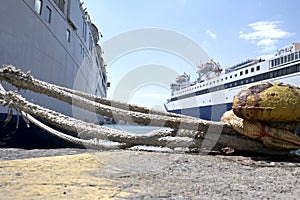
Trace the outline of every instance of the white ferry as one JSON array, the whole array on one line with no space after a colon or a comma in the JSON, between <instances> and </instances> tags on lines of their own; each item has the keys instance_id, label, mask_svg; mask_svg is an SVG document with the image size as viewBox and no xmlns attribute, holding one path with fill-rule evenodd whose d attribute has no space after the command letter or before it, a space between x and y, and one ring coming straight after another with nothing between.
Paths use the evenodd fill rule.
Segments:
<instances>
[{"instance_id":1,"label":"white ferry","mask_svg":"<svg viewBox=\"0 0 300 200\"><path fill-rule=\"evenodd\" d=\"M271 58L266 60L262 59L249 59L228 68L223 71L219 64L212 60L209 62L197 67L197 72L199 76L197 80L192 82L187 74L184 74L177 77L176 82L171 84L172 95L165 105L165 109L170 112L182 114L197 117L208 120L219 121L224 112L231 109L233 98L240 90L249 84L261 81L273 81L286 83L300 87L300 43L293 43L293 44L277 50L276 54Z\"/></svg>"},{"instance_id":2,"label":"white ferry","mask_svg":"<svg viewBox=\"0 0 300 200\"><path fill-rule=\"evenodd\" d=\"M0 11L0 65L7 65L11 64L25 72L29 71L34 77L60 86L77 89L86 92L100 96L105 97L107 90L107 76L104 62L102 58L102 51L100 45L98 44L101 34L98 29L92 22L83 1L77 0L6 0L1 2ZM3 122L7 116L7 107L0 106L0 146L26 147L31 148L30 143L35 143L35 147L46 147L56 145L56 143L51 142L47 134L41 134L41 131L32 126L29 130L25 124L21 124L16 129L17 114L15 113L10 123L4 127ZM70 105L49 97L28 91L19 91L25 98L35 103L70 116L80 117L84 120L89 119L84 112L76 110ZM5 82L1 82L2 86L7 90L17 90ZM98 115L96 123L101 123L102 117ZM40 138L40 140L34 140L34 138ZM74 114L74 111L81 114Z\"/></svg>"}]
</instances>

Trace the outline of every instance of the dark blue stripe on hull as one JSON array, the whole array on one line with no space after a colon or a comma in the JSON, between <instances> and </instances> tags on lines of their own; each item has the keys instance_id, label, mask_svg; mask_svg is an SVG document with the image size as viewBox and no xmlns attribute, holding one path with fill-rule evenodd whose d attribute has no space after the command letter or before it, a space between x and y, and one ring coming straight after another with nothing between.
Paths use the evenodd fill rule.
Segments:
<instances>
[{"instance_id":1,"label":"dark blue stripe on hull","mask_svg":"<svg viewBox=\"0 0 300 200\"><path fill-rule=\"evenodd\" d=\"M167 112L172 112L174 113L186 115L195 117L207 120L216 121L220 121L221 118L224 113L232 108L232 103L227 103L229 104L222 104L210 106L196 107L189 108L185 109L174 110L170 110Z\"/></svg>"},{"instance_id":2,"label":"dark blue stripe on hull","mask_svg":"<svg viewBox=\"0 0 300 200\"><path fill-rule=\"evenodd\" d=\"M40 148L84 148L83 146L77 145L72 144L56 137L44 131L30 123L30 128L28 128L26 123L20 118L20 122L18 128L16 128L16 116L13 116L12 120L5 127L3 122L6 118L6 114L0 114L0 148L23 148L27 149ZM64 130L58 130L73 136L76 136L76 134L63 131Z\"/></svg>"}]
</instances>

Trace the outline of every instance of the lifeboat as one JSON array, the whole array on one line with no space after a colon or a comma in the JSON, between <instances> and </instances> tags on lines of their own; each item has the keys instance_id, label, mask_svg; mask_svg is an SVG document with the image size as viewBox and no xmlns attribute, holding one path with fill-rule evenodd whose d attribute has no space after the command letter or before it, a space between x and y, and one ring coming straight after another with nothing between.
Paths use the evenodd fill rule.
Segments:
<instances>
[{"instance_id":1,"label":"lifeboat","mask_svg":"<svg viewBox=\"0 0 300 200\"><path fill-rule=\"evenodd\" d=\"M219 65L212 60L210 60L210 61L204 64L197 66L197 73L204 74L206 74L210 72L215 72L217 73L222 71L222 70Z\"/></svg>"},{"instance_id":2,"label":"lifeboat","mask_svg":"<svg viewBox=\"0 0 300 200\"><path fill-rule=\"evenodd\" d=\"M190 78L190 76L185 73L184 74L177 76L176 81L176 83L182 83L189 82Z\"/></svg>"}]
</instances>

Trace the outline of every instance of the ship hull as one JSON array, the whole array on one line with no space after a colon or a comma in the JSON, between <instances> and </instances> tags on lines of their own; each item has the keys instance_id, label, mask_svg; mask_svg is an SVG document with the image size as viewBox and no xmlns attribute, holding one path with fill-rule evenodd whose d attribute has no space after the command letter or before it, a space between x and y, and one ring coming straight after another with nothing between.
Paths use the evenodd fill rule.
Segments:
<instances>
[{"instance_id":1,"label":"ship hull","mask_svg":"<svg viewBox=\"0 0 300 200\"><path fill-rule=\"evenodd\" d=\"M171 110L165 109L169 112L185 115L212 121L220 121L221 118L226 111L231 110L232 106L232 103L223 103L225 104L212 105L208 106L196 107L187 108L183 109Z\"/></svg>"},{"instance_id":2,"label":"ship hull","mask_svg":"<svg viewBox=\"0 0 300 200\"><path fill-rule=\"evenodd\" d=\"M20 116L19 122L17 122L17 116L13 116L9 123L3 123L7 116L6 114L0 114L0 125L1 129L0 140L0 148L22 148L26 149L47 148L84 148L84 146L79 145L70 143L56 137L41 129L33 124L28 127L24 121ZM69 135L76 136L76 133L64 132Z\"/></svg>"},{"instance_id":3,"label":"ship hull","mask_svg":"<svg viewBox=\"0 0 300 200\"><path fill-rule=\"evenodd\" d=\"M101 53L101 49L93 37L93 26L88 15L84 10L79 0L63 1L66 4L57 6L56 1L48 0L39 1L37 0L11 0L1 2L0 13L0 65L12 65L24 72L30 73L33 77L50 83L69 88L104 97L106 96L106 73ZM55 143L59 144L63 144L36 127L32 125L29 128L21 121L17 130L15 127L17 122L12 120L7 126L3 127L7 112L7 107L0 106L0 146L24 147L28 144L38 138L38 142L32 142L41 147L55 146ZM98 124L102 124L103 117L77 108L54 98L28 91L21 90L17 92L22 95L25 99L39 105L66 115ZM5 82L0 82L6 91L16 91L16 88ZM13 112L13 119L17 119L17 113ZM41 5L40 11L35 10ZM12 141L7 141L9 137ZM6 135L14 135L11 137Z\"/></svg>"}]
</instances>

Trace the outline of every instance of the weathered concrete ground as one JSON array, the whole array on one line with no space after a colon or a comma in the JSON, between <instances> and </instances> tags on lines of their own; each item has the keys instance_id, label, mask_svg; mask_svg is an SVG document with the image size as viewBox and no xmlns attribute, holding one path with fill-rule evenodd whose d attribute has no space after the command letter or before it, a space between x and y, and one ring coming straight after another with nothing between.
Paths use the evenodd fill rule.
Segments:
<instances>
[{"instance_id":1,"label":"weathered concrete ground","mask_svg":"<svg viewBox=\"0 0 300 200\"><path fill-rule=\"evenodd\" d=\"M126 151L101 152L73 149L43 150L0 149L0 199L300 199L300 163L263 161L255 161L248 157L234 156L216 156L208 155Z\"/></svg>"}]
</instances>

